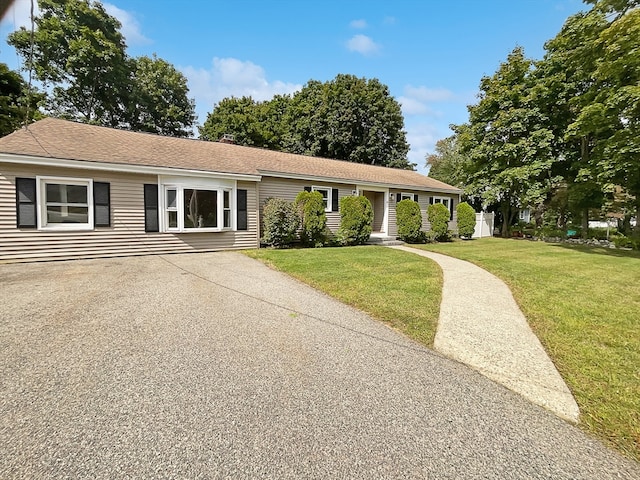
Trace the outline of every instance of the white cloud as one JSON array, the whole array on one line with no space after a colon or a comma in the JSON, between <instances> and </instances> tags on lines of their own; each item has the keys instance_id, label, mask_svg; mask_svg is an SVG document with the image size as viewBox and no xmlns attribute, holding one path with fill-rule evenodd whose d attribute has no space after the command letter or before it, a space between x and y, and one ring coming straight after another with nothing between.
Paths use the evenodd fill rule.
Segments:
<instances>
[{"instance_id":1,"label":"white cloud","mask_svg":"<svg viewBox=\"0 0 640 480\"><path fill-rule=\"evenodd\" d=\"M456 100L456 96L451 91L442 88L432 89L424 86L416 87L409 85L404 87L404 95L400 96L398 100L402 107L403 114L407 116L416 115L440 116L442 113L432 108L429 104L440 102L444 103Z\"/></svg>"},{"instance_id":2,"label":"white cloud","mask_svg":"<svg viewBox=\"0 0 640 480\"><path fill-rule=\"evenodd\" d=\"M350 22L350 24L349 24L351 28L360 29L364 29L368 27L366 20L362 19L358 19Z\"/></svg>"},{"instance_id":3,"label":"white cloud","mask_svg":"<svg viewBox=\"0 0 640 480\"><path fill-rule=\"evenodd\" d=\"M402 112L405 116L416 115L431 115L436 114L426 103L422 102L417 99L409 97L403 96L398 97L398 101L401 105Z\"/></svg>"},{"instance_id":4,"label":"white cloud","mask_svg":"<svg viewBox=\"0 0 640 480\"><path fill-rule=\"evenodd\" d=\"M1 19L3 24L12 25L12 29L17 29L20 27L30 28L31 23L30 20L30 14L31 4L30 0L15 0L6 12L4 17ZM34 1L34 16L38 15L39 11L38 8L37 1Z\"/></svg>"},{"instance_id":5,"label":"white cloud","mask_svg":"<svg viewBox=\"0 0 640 480\"><path fill-rule=\"evenodd\" d=\"M189 95L195 98L199 122L203 123L206 119L206 115L212 111L214 105L224 98L233 96L237 97L250 96L255 100L260 101L268 100L278 94L290 94L301 89L303 85L279 81L269 81L263 68L249 61L243 61L233 58L222 58L214 57L210 69L196 68L190 66L178 67L187 78L190 90Z\"/></svg>"},{"instance_id":6,"label":"white cloud","mask_svg":"<svg viewBox=\"0 0 640 480\"><path fill-rule=\"evenodd\" d=\"M347 47L350 51L354 51L367 56L372 55L376 53L380 50L380 46L374 42L371 38L365 35L359 34L352 37L347 43Z\"/></svg>"},{"instance_id":7,"label":"white cloud","mask_svg":"<svg viewBox=\"0 0 640 480\"><path fill-rule=\"evenodd\" d=\"M408 85L404 88L405 96L421 101L428 102L437 102L450 100L454 98L454 93L444 88L431 89L425 86L415 87Z\"/></svg>"},{"instance_id":8,"label":"white cloud","mask_svg":"<svg viewBox=\"0 0 640 480\"><path fill-rule=\"evenodd\" d=\"M108 3L103 3L106 12L110 15L118 19L122 25L121 32L125 38L127 45L146 45L153 42L142 34L139 22L131 12L123 10L112 4Z\"/></svg>"}]
</instances>

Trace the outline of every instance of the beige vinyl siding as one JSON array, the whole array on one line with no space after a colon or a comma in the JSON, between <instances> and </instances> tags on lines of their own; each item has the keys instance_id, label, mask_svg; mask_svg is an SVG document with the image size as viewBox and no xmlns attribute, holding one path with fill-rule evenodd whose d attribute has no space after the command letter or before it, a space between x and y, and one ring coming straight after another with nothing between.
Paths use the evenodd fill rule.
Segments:
<instances>
[{"instance_id":1,"label":"beige vinyl siding","mask_svg":"<svg viewBox=\"0 0 640 480\"><path fill-rule=\"evenodd\" d=\"M307 187L317 186L330 187L333 189L338 189L338 199L340 200L342 197L351 195L352 191L356 189L355 185L339 184L317 181L310 181L263 176L259 186L259 198L260 212L268 198L280 198L291 202L295 201L296 196ZM335 233L338 229L340 224L340 216L339 211L327 212L327 225L331 231Z\"/></svg>"},{"instance_id":2,"label":"beige vinyl siding","mask_svg":"<svg viewBox=\"0 0 640 480\"><path fill-rule=\"evenodd\" d=\"M144 228L144 183L157 184L158 178L153 175L127 174L74 169L22 166L11 164L0 164L0 262L33 261L168 253L209 251L258 247L257 182L238 182L238 188L247 190L248 231L233 232L183 233L145 233ZM16 206L15 177L34 178L38 175L81 178L110 183L111 227L98 227L91 231L79 232L67 232L39 231L35 229L17 229L16 224Z\"/></svg>"}]
</instances>

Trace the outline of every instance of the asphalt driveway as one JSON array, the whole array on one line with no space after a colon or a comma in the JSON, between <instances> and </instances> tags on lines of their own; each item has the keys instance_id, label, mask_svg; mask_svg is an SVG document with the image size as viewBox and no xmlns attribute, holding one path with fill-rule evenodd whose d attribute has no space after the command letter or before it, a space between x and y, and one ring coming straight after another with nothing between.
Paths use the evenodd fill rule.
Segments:
<instances>
[{"instance_id":1,"label":"asphalt driveway","mask_svg":"<svg viewBox=\"0 0 640 480\"><path fill-rule=\"evenodd\" d=\"M640 467L610 451L569 424L467 368L414 343L376 321L236 252L27 264L0 265L0 478L518 478L573 479L640 478Z\"/></svg>"}]
</instances>

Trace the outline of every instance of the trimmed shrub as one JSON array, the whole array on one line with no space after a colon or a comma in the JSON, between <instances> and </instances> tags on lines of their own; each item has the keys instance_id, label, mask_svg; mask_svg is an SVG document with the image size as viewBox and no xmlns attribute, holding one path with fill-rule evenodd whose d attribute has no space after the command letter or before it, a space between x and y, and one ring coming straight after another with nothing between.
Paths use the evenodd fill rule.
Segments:
<instances>
[{"instance_id":1,"label":"trimmed shrub","mask_svg":"<svg viewBox=\"0 0 640 480\"><path fill-rule=\"evenodd\" d=\"M461 202L456 206L458 235L461 237L472 238L475 228L476 218L475 210L467 202Z\"/></svg>"},{"instance_id":2,"label":"trimmed shrub","mask_svg":"<svg viewBox=\"0 0 640 480\"><path fill-rule=\"evenodd\" d=\"M298 212L301 223L301 241L307 246L319 247L323 246L327 239L326 214L322 194L318 192L312 192L302 191L297 196L295 202L295 206Z\"/></svg>"},{"instance_id":3,"label":"trimmed shrub","mask_svg":"<svg viewBox=\"0 0 640 480\"><path fill-rule=\"evenodd\" d=\"M278 247L287 246L294 242L296 238L296 234L300 224L299 216L294 204L285 200L278 198L268 198L264 206L262 215L263 227L263 233L262 242L268 245Z\"/></svg>"},{"instance_id":4,"label":"trimmed shrub","mask_svg":"<svg viewBox=\"0 0 640 480\"><path fill-rule=\"evenodd\" d=\"M338 242L343 245L360 245L365 243L369 238L372 232L373 210L370 202L365 196L345 196L340 201L340 211L341 221L337 236Z\"/></svg>"},{"instance_id":5,"label":"trimmed shrub","mask_svg":"<svg viewBox=\"0 0 640 480\"><path fill-rule=\"evenodd\" d=\"M406 199L397 203L396 208L396 221L398 228L398 238L409 243L424 243L426 238L425 233L421 230L422 226L422 217L419 204L412 200Z\"/></svg>"},{"instance_id":6,"label":"trimmed shrub","mask_svg":"<svg viewBox=\"0 0 640 480\"><path fill-rule=\"evenodd\" d=\"M428 217L431 227L429 237L436 241L446 241L450 240L450 237L448 229L448 224L450 216L450 211L444 204L438 203L428 206Z\"/></svg>"}]
</instances>

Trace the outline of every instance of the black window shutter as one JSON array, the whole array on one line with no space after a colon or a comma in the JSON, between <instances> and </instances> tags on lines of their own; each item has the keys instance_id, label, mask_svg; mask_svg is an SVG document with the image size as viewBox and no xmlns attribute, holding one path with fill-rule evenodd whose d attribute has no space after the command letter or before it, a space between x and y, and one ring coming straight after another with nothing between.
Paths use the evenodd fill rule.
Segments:
<instances>
[{"instance_id":1,"label":"black window shutter","mask_svg":"<svg viewBox=\"0 0 640 480\"><path fill-rule=\"evenodd\" d=\"M339 192L338 188L332 188L332 211L336 212L339 211Z\"/></svg>"},{"instance_id":2,"label":"black window shutter","mask_svg":"<svg viewBox=\"0 0 640 480\"><path fill-rule=\"evenodd\" d=\"M237 230L248 230L247 215L247 190L239 189L237 191L237 198L236 202L237 206Z\"/></svg>"},{"instance_id":3,"label":"black window shutter","mask_svg":"<svg viewBox=\"0 0 640 480\"><path fill-rule=\"evenodd\" d=\"M36 228L37 224L36 207L37 209L36 192L36 179L32 178L16 178L16 206L17 228Z\"/></svg>"},{"instance_id":4,"label":"black window shutter","mask_svg":"<svg viewBox=\"0 0 640 480\"><path fill-rule=\"evenodd\" d=\"M418 202L418 194L414 194L413 197L414 197L414 201L417 202Z\"/></svg>"},{"instance_id":5,"label":"black window shutter","mask_svg":"<svg viewBox=\"0 0 640 480\"><path fill-rule=\"evenodd\" d=\"M453 207L454 199L450 197L449 202L450 216L450 220L453 220L453 211L454 211Z\"/></svg>"},{"instance_id":6,"label":"black window shutter","mask_svg":"<svg viewBox=\"0 0 640 480\"><path fill-rule=\"evenodd\" d=\"M429 199L429 203L431 206L434 202L434 200L432 196L430 196Z\"/></svg>"},{"instance_id":7,"label":"black window shutter","mask_svg":"<svg viewBox=\"0 0 640 480\"><path fill-rule=\"evenodd\" d=\"M94 208L94 226L99 227L111 227L110 216L110 184L105 182L93 182Z\"/></svg>"},{"instance_id":8,"label":"black window shutter","mask_svg":"<svg viewBox=\"0 0 640 480\"><path fill-rule=\"evenodd\" d=\"M396 196L396 202L400 202L402 199L402 197L401 193L397 193Z\"/></svg>"},{"instance_id":9,"label":"black window shutter","mask_svg":"<svg viewBox=\"0 0 640 480\"><path fill-rule=\"evenodd\" d=\"M305 186L304 189L304 191L309 192L311 192L312 188L309 186Z\"/></svg>"},{"instance_id":10,"label":"black window shutter","mask_svg":"<svg viewBox=\"0 0 640 480\"><path fill-rule=\"evenodd\" d=\"M159 232L159 220L158 197L158 184L144 184L144 198L145 220L145 232Z\"/></svg>"}]
</instances>

